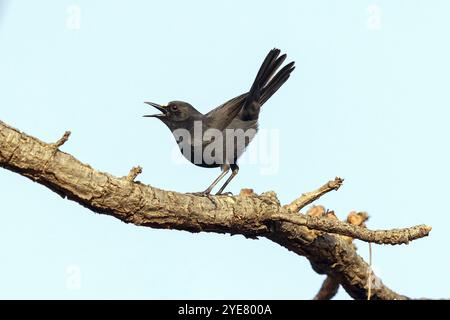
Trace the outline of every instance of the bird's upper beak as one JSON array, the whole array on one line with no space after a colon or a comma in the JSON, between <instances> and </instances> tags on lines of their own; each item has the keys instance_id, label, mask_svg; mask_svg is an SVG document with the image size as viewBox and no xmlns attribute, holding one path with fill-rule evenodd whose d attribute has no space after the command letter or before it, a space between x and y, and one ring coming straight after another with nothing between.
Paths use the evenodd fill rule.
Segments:
<instances>
[{"instance_id":1,"label":"bird's upper beak","mask_svg":"<svg viewBox=\"0 0 450 320\"><path fill-rule=\"evenodd\" d=\"M144 102L144 103L154 107L160 111L162 112L162 113L150 115L145 115L142 117L155 117L159 118L166 117L167 115L168 109L167 111L167 106L160 105L152 102Z\"/></svg>"}]
</instances>

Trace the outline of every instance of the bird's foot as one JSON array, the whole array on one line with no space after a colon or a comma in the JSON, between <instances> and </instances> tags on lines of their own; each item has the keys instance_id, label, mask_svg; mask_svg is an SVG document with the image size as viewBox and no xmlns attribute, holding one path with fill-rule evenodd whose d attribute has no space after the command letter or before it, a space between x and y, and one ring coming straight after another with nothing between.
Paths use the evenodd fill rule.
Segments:
<instances>
[{"instance_id":1,"label":"bird's foot","mask_svg":"<svg viewBox=\"0 0 450 320\"><path fill-rule=\"evenodd\" d=\"M191 195L207 197L214 205L217 209L218 206L216 201L210 193L210 190L204 190L206 191L198 192L194 192L186 193Z\"/></svg>"},{"instance_id":2,"label":"bird's foot","mask_svg":"<svg viewBox=\"0 0 450 320\"><path fill-rule=\"evenodd\" d=\"M214 195L219 196L219 195L223 196L233 196L233 193L231 192L225 192L221 193L219 192Z\"/></svg>"},{"instance_id":3,"label":"bird's foot","mask_svg":"<svg viewBox=\"0 0 450 320\"><path fill-rule=\"evenodd\" d=\"M209 191L207 190L199 192L188 192L187 194L191 195L200 196L204 196L209 197L211 196Z\"/></svg>"}]
</instances>

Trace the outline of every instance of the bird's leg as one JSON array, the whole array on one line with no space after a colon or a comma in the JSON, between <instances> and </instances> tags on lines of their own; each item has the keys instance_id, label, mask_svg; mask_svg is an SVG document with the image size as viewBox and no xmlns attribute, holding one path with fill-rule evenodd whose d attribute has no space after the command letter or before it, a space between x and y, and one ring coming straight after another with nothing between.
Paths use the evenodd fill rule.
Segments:
<instances>
[{"instance_id":1,"label":"bird's leg","mask_svg":"<svg viewBox=\"0 0 450 320\"><path fill-rule=\"evenodd\" d=\"M221 195L224 190L226 187L234 177L238 174L239 170L239 168L237 164L231 164L230 167L232 171L231 175L230 176L223 185L220 189L216 194L217 195Z\"/></svg>"},{"instance_id":2,"label":"bird's leg","mask_svg":"<svg viewBox=\"0 0 450 320\"><path fill-rule=\"evenodd\" d=\"M222 166L222 171L221 173L212 183L203 193L206 194L210 194L210 193L212 190L223 177L227 174L230 169L230 166L227 164L226 164Z\"/></svg>"},{"instance_id":3,"label":"bird's leg","mask_svg":"<svg viewBox=\"0 0 450 320\"><path fill-rule=\"evenodd\" d=\"M227 174L230 169L230 165L226 164L225 163L222 167L222 171L221 173L212 183L205 191L192 193L192 194L197 195L201 195L206 196L210 194L212 190L223 177Z\"/></svg>"}]
</instances>

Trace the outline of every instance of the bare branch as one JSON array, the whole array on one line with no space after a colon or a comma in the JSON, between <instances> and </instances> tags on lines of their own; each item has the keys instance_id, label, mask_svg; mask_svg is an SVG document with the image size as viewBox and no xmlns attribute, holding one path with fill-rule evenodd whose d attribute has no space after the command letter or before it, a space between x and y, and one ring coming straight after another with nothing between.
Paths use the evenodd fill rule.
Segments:
<instances>
[{"instance_id":1,"label":"bare branch","mask_svg":"<svg viewBox=\"0 0 450 320\"><path fill-rule=\"evenodd\" d=\"M272 219L292 223L301 226L305 226L311 229L352 237L363 241L381 244L389 244L393 245L400 244L406 244L413 240L415 240L427 236L431 230L431 227L424 225L420 225L408 228L387 230L371 230L336 220L320 217L297 214L277 214L270 217Z\"/></svg>"},{"instance_id":2,"label":"bare branch","mask_svg":"<svg viewBox=\"0 0 450 320\"><path fill-rule=\"evenodd\" d=\"M339 288L339 282L337 281L333 278L329 276L327 276L322 285L319 291L314 298L314 300L329 300L333 298L337 293Z\"/></svg>"},{"instance_id":3,"label":"bare branch","mask_svg":"<svg viewBox=\"0 0 450 320\"><path fill-rule=\"evenodd\" d=\"M329 300L333 298L336 294L339 288L339 282L335 279L329 276L327 276L322 285L319 291L314 298L316 300ZM348 214L347 222L353 225L365 227L365 223L369 217L366 212L357 212L353 211ZM324 207L319 205L320 206L314 206L309 209L306 214L312 216L326 217L326 218L338 220L333 211L326 211ZM368 294L368 299L371 295L371 263L369 263L368 286L369 287ZM345 236L341 236L349 243L352 243L353 238ZM371 245L369 242L369 246Z\"/></svg>"},{"instance_id":4,"label":"bare branch","mask_svg":"<svg viewBox=\"0 0 450 320\"><path fill-rule=\"evenodd\" d=\"M130 183L128 176L120 178L98 171L76 159L71 155L55 149L53 144L48 144L8 126L0 121L0 166L29 178L47 187L60 195L78 203L94 212L112 216L125 222L148 227L196 232L209 232L239 234L249 237L265 237L298 254L306 257L316 272L332 277L355 299L367 299L368 264L356 253L355 246L339 236L324 232L326 230L369 240L380 236L380 232L362 231L354 226L333 219L327 224L322 217L298 215L280 205L275 192L267 192L257 196L251 190L243 191L239 196L212 196L213 202L210 198L162 190L137 182ZM371 277L373 283L371 299L406 299L408 298L391 290L381 282L373 273ZM302 206L341 184L337 180L336 184L330 184L314 196L309 196L309 201L302 201ZM406 242L401 232L393 233L400 238L400 242ZM416 237L410 235L405 238L411 240ZM423 227L427 234L430 228ZM387 237L381 237L385 242Z\"/></svg>"},{"instance_id":5,"label":"bare branch","mask_svg":"<svg viewBox=\"0 0 450 320\"><path fill-rule=\"evenodd\" d=\"M55 148L55 149L60 147L66 142L67 142L71 134L71 132L70 131L66 131L62 137L55 143L53 144Z\"/></svg>"},{"instance_id":6,"label":"bare branch","mask_svg":"<svg viewBox=\"0 0 450 320\"><path fill-rule=\"evenodd\" d=\"M318 199L325 194L333 190L338 190L342 184L344 179L337 177L335 179L330 181L318 189L311 192L306 193L302 194L299 198L294 200L291 204L287 205L286 208L291 211L296 212L300 211L304 207Z\"/></svg>"},{"instance_id":7,"label":"bare branch","mask_svg":"<svg viewBox=\"0 0 450 320\"><path fill-rule=\"evenodd\" d=\"M69 138L71 133L70 131L65 131L65 132L61 138L56 142L49 145L52 149L53 150L48 158L44 160L41 171L42 170L44 172L46 171L49 163L51 161L58 151L58 148L64 144ZM40 177L35 177L35 181L37 181L39 178Z\"/></svg>"}]
</instances>

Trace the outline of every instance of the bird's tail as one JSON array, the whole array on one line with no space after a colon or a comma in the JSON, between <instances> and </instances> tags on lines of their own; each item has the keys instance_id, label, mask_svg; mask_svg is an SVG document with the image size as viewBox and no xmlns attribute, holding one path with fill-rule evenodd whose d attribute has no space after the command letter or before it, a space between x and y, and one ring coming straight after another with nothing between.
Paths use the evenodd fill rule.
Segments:
<instances>
[{"instance_id":1,"label":"bird's tail","mask_svg":"<svg viewBox=\"0 0 450 320\"><path fill-rule=\"evenodd\" d=\"M276 72L286 58L286 54L280 55L280 49L273 49L268 53L259 70L251 88L247 95L246 100L241 113L241 118L244 120L256 120L258 117L260 107L285 83L289 77L291 72L295 69L294 62L291 62L285 66L277 73Z\"/></svg>"}]
</instances>

